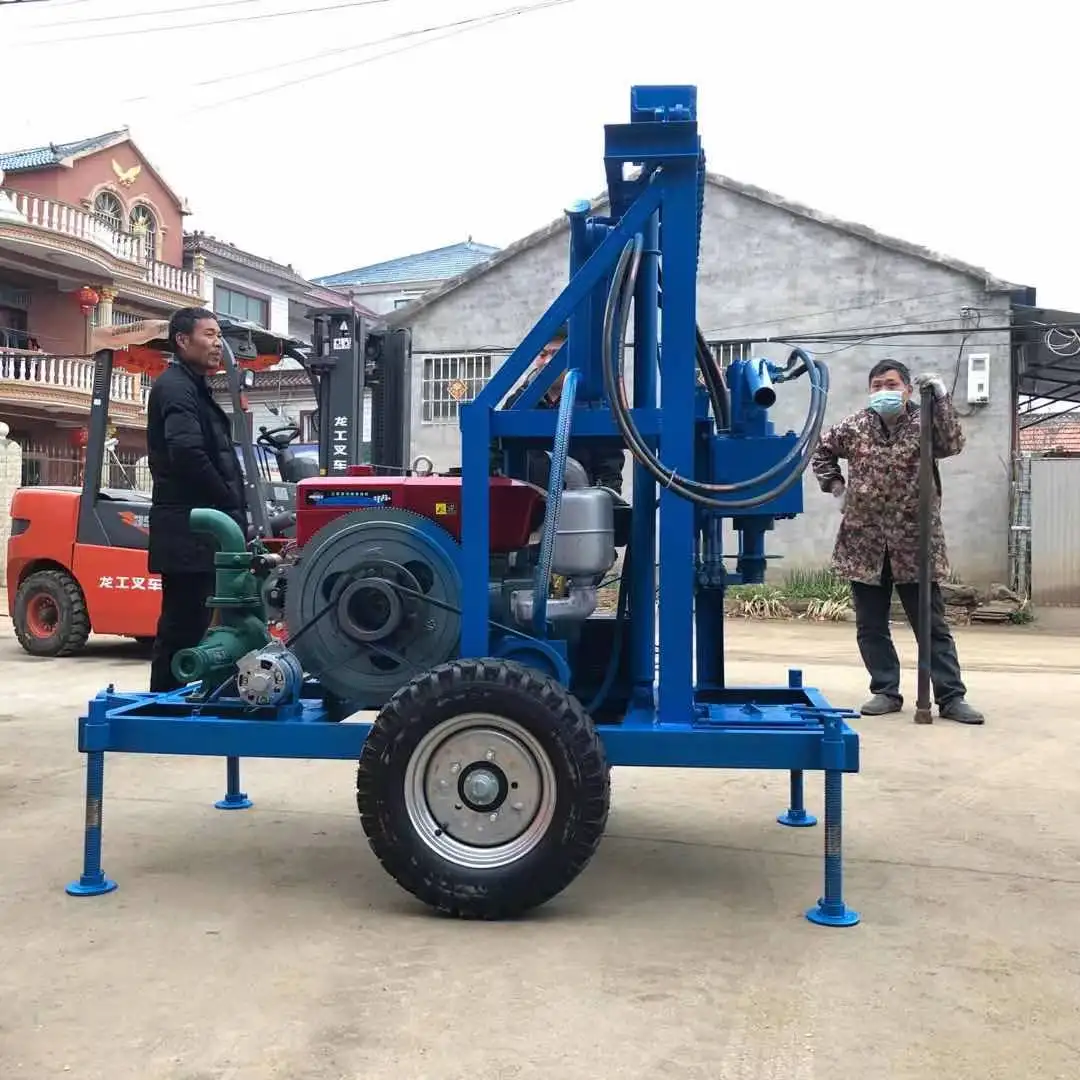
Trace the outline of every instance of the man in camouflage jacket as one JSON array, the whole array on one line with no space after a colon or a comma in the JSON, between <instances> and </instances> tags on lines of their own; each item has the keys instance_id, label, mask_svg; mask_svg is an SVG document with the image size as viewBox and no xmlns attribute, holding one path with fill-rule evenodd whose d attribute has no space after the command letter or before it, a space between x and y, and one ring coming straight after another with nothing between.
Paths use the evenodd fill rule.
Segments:
<instances>
[{"instance_id":1,"label":"man in camouflage jacket","mask_svg":"<svg viewBox=\"0 0 1080 1080\"><path fill-rule=\"evenodd\" d=\"M842 515L832 562L836 572L851 582L859 649L870 678L871 697L860 709L864 715L881 715L901 711L900 664L888 627L894 586L913 629L918 632L918 583L920 415L908 369L898 361L882 360L870 370L868 407L840 421L823 434L811 465L822 490L838 498ZM955 642L945 618L944 602L939 584L949 573L945 541L940 515L941 485L935 460L960 454L966 441L953 404L940 376L926 375L915 378L915 385L931 384L935 397L933 442L935 483L931 531L932 577L931 678L940 716L963 723L982 724L983 716L967 702ZM840 465L841 458L848 462L846 483Z\"/></svg>"}]
</instances>

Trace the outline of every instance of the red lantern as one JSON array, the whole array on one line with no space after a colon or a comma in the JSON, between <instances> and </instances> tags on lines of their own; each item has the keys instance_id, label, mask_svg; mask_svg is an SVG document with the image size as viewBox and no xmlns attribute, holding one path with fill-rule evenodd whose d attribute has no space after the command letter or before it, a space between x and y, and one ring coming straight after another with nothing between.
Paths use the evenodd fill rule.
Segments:
<instances>
[{"instance_id":1,"label":"red lantern","mask_svg":"<svg viewBox=\"0 0 1080 1080\"><path fill-rule=\"evenodd\" d=\"M83 314L85 317L89 318L100 299L99 295L91 286L84 285L77 291L76 296Z\"/></svg>"},{"instance_id":2,"label":"red lantern","mask_svg":"<svg viewBox=\"0 0 1080 1080\"><path fill-rule=\"evenodd\" d=\"M87 446L88 438L88 429L84 427L75 429L71 433L70 438L72 446L78 449L83 449Z\"/></svg>"}]
</instances>

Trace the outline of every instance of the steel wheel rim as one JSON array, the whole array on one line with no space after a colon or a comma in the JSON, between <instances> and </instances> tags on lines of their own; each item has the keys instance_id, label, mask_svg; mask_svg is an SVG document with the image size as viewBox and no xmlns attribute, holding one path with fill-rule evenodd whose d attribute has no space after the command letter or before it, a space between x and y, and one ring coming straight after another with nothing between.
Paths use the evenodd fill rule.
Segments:
<instances>
[{"instance_id":1,"label":"steel wheel rim","mask_svg":"<svg viewBox=\"0 0 1080 1080\"><path fill-rule=\"evenodd\" d=\"M32 636L40 640L47 640L56 634L60 620L59 608L54 599L48 593L37 593L31 597L27 605L27 626Z\"/></svg>"},{"instance_id":2,"label":"steel wheel rim","mask_svg":"<svg viewBox=\"0 0 1080 1080\"><path fill-rule=\"evenodd\" d=\"M468 869L497 869L518 861L541 842L554 817L556 802L556 774L550 758L538 740L520 724L508 718L487 713L470 713L442 722L426 734L410 758L404 780L404 804L413 829L429 849L446 860ZM484 803L491 794L493 776L499 791L495 799Z\"/></svg>"}]
</instances>

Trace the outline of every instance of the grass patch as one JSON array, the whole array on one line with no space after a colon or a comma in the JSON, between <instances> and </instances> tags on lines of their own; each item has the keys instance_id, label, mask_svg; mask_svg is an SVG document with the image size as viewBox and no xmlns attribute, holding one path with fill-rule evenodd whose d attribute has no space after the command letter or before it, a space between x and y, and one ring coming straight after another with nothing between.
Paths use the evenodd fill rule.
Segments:
<instances>
[{"instance_id":1,"label":"grass patch","mask_svg":"<svg viewBox=\"0 0 1080 1080\"><path fill-rule=\"evenodd\" d=\"M785 575L782 583L734 586L727 591L728 609L734 614L756 619L801 617L821 621L843 621L851 609L850 587L847 581L839 578L829 569L815 570L794 570Z\"/></svg>"},{"instance_id":2,"label":"grass patch","mask_svg":"<svg viewBox=\"0 0 1080 1080\"><path fill-rule=\"evenodd\" d=\"M839 578L830 568L820 570L795 570L786 575L782 588L785 595L793 599L804 599L810 601L827 601L844 605L850 605L851 595L849 581Z\"/></svg>"}]
</instances>

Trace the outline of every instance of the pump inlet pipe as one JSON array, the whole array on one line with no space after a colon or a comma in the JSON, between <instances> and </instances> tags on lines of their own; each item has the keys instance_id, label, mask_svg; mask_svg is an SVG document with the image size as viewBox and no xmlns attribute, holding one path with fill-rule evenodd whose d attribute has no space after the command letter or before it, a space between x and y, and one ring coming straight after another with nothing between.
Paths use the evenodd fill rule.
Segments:
<instances>
[{"instance_id":1,"label":"pump inlet pipe","mask_svg":"<svg viewBox=\"0 0 1080 1080\"><path fill-rule=\"evenodd\" d=\"M931 540L934 483L933 437L935 398L933 386L925 383L921 388L920 413L920 458L919 479L918 596L917 629L918 655L917 696L914 720L916 724L927 725L933 723L930 698L931 690L932 545Z\"/></svg>"}]
</instances>

